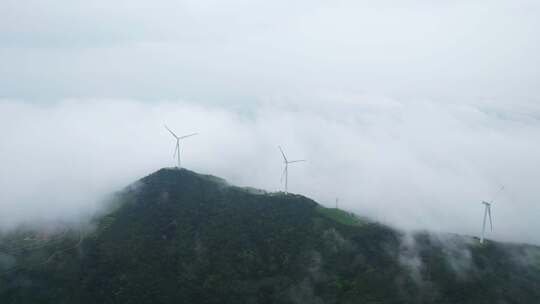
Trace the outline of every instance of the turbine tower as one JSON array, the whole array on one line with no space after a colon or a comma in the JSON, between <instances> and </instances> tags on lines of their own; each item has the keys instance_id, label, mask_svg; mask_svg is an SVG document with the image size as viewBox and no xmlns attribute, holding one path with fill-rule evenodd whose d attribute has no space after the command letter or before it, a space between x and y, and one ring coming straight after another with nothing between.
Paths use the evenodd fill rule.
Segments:
<instances>
[{"instance_id":1,"label":"turbine tower","mask_svg":"<svg viewBox=\"0 0 540 304\"><path fill-rule=\"evenodd\" d=\"M289 193L288 192L288 165L292 163L303 162L307 160L296 160L290 161L286 158L285 154L280 146L279 145L279 150L280 150L283 157L285 167L281 177L281 181L282 181L284 176L285 178L285 194Z\"/></svg>"},{"instance_id":2,"label":"turbine tower","mask_svg":"<svg viewBox=\"0 0 540 304\"><path fill-rule=\"evenodd\" d=\"M480 239L480 243L483 244L485 236L486 220L489 215L490 227L492 232L493 230L491 212L491 204L487 202L484 201L481 203L485 205L485 209L483 221L482 230L482 234Z\"/></svg>"},{"instance_id":3,"label":"turbine tower","mask_svg":"<svg viewBox=\"0 0 540 304\"><path fill-rule=\"evenodd\" d=\"M180 140L193 136L198 134L199 133L194 133L178 137L173 131L169 129L167 125L164 125L164 126L171 134L176 140L175 150L173 154L173 158L177 157L178 165L177 163L177 168L181 168L180 148Z\"/></svg>"}]
</instances>

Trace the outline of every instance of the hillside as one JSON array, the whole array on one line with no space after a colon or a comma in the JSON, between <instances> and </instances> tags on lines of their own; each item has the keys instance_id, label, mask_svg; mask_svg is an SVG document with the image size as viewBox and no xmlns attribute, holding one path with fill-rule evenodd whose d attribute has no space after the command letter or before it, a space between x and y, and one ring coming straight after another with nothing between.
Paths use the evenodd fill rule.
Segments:
<instances>
[{"instance_id":1,"label":"hillside","mask_svg":"<svg viewBox=\"0 0 540 304\"><path fill-rule=\"evenodd\" d=\"M56 225L46 233L38 233L27 227L0 237L0 303L311 303L540 303L540 248L528 245L506 244L489 241L482 247L472 238L462 236L421 233L406 235L391 228L336 209L326 209L308 198L295 194L271 193L229 185L222 179L185 170L163 169L144 178L114 195L107 212L95 217L92 228L81 230L65 225Z\"/></svg>"}]
</instances>

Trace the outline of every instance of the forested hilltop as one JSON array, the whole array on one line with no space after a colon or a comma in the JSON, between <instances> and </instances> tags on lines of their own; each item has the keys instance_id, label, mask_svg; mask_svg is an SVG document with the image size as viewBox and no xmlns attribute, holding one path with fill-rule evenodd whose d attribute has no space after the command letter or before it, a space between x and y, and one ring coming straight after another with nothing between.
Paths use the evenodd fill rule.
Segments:
<instances>
[{"instance_id":1,"label":"forested hilltop","mask_svg":"<svg viewBox=\"0 0 540 304\"><path fill-rule=\"evenodd\" d=\"M489 241L480 246L476 239L459 235L420 233L409 235L341 210L324 208L311 199L299 195L279 193L268 193L257 189L235 187L216 177L198 174L184 169L161 169L115 194L107 212L96 217L91 228L83 229L57 223L39 231L27 226L2 236L0 242L0 303L246 303L520 303L540 303L540 248L536 246L500 243Z\"/></svg>"}]
</instances>

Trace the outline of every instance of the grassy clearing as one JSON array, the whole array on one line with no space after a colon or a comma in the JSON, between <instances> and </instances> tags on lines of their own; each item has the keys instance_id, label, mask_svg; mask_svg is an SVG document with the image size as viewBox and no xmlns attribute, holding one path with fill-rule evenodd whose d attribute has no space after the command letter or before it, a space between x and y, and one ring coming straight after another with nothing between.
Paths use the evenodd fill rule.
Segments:
<instances>
[{"instance_id":1,"label":"grassy clearing","mask_svg":"<svg viewBox=\"0 0 540 304\"><path fill-rule=\"evenodd\" d=\"M320 206L316 208L318 213L330 219L342 224L352 226L361 226L367 224L367 222L358 216L354 214L340 209L332 208L325 208Z\"/></svg>"}]
</instances>

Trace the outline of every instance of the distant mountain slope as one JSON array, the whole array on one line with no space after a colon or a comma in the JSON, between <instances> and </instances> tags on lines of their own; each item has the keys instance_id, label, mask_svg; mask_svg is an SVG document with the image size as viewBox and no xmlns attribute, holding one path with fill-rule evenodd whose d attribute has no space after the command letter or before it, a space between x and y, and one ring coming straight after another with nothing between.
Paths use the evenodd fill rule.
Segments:
<instances>
[{"instance_id":1,"label":"distant mountain slope","mask_svg":"<svg viewBox=\"0 0 540 304\"><path fill-rule=\"evenodd\" d=\"M534 246L505 244L490 242L481 247L474 239L455 235L436 235L421 233L411 236L335 209L326 209L309 199L299 195L266 192L230 186L222 179L185 170L163 169L140 180L116 195L110 211L95 219L95 229L82 235L71 229L58 231L59 238L49 237L36 248L15 251L28 234L4 236L0 246L0 303L322 303L540 303L540 249Z\"/></svg>"}]
</instances>

